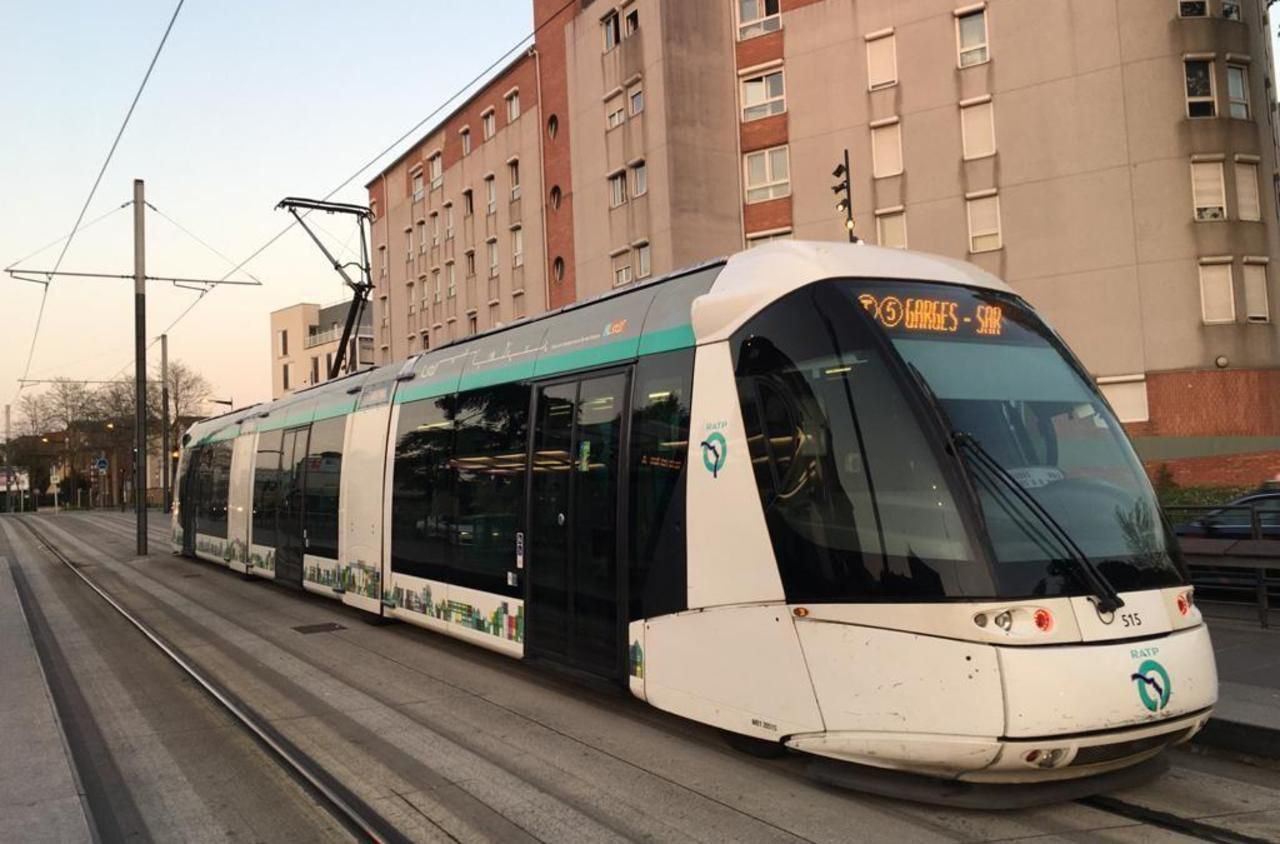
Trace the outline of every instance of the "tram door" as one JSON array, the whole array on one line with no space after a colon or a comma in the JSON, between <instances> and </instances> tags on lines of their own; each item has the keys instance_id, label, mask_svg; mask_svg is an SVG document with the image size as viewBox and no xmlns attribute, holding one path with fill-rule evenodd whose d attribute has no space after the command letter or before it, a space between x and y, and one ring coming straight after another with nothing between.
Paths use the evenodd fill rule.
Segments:
<instances>
[{"instance_id":1,"label":"tram door","mask_svg":"<svg viewBox=\"0 0 1280 844\"><path fill-rule=\"evenodd\" d=\"M177 485L179 506L179 516L183 533L182 554L186 556L195 556L195 538L196 492L198 473L198 464L203 452L199 449L192 449L187 454L182 466Z\"/></svg>"},{"instance_id":2,"label":"tram door","mask_svg":"<svg viewBox=\"0 0 1280 844\"><path fill-rule=\"evenodd\" d=\"M623 668L621 643L618 508L620 481L622 424L628 392L628 373L622 372L540 387L537 394L528 524L530 529L529 584L527 646L531 652L602 676L619 677Z\"/></svg>"},{"instance_id":3,"label":"tram door","mask_svg":"<svg viewBox=\"0 0 1280 844\"><path fill-rule=\"evenodd\" d=\"M304 532L304 492L306 459L310 431L309 426L284 431L281 451L281 459L275 576L277 582L301 587L303 576Z\"/></svg>"}]
</instances>

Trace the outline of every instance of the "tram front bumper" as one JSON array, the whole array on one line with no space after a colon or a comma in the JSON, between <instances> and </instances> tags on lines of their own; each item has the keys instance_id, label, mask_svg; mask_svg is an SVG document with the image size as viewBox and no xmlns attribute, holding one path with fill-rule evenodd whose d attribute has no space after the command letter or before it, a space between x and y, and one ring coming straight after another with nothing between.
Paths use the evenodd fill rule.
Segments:
<instances>
[{"instance_id":1,"label":"tram front bumper","mask_svg":"<svg viewBox=\"0 0 1280 844\"><path fill-rule=\"evenodd\" d=\"M789 736L787 745L797 750L857 763L973 781L1004 782L1037 781L1083 777L1136 764L1195 734L1208 720L1217 698L1217 675L1208 634L1203 625L1143 640L1031 647L1007 647L842 624L797 625L823 717L825 732Z\"/></svg>"}]
</instances>

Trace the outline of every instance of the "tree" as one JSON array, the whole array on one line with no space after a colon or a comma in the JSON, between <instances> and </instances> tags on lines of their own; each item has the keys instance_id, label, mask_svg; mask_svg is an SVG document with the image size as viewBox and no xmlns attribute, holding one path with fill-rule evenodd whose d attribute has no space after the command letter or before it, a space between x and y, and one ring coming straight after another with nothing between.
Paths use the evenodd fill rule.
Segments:
<instances>
[{"instance_id":1,"label":"tree","mask_svg":"<svg viewBox=\"0 0 1280 844\"><path fill-rule=\"evenodd\" d=\"M39 393L24 393L20 398L18 403L19 419L16 434L37 437L47 431L49 422L49 403L46 395Z\"/></svg>"},{"instance_id":2,"label":"tree","mask_svg":"<svg viewBox=\"0 0 1280 844\"><path fill-rule=\"evenodd\" d=\"M201 416L203 405L210 397L212 390L208 381L198 372L179 360L169 361L168 373L169 415L172 428L171 433L172 441L176 443L186 425L181 420L189 420ZM160 397L158 389L154 398L154 416L160 418ZM154 376L158 385L160 381L159 367Z\"/></svg>"},{"instance_id":3,"label":"tree","mask_svg":"<svg viewBox=\"0 0 1280 844\"><path fill-rule=\"evenodd\" d=\"M54 383L46 395L48 415L47 422L52 424L56 430L72 431L81 423L95 415L92 405L92 396L83 383L59 377Z\"/></svg>"}]
</instances>

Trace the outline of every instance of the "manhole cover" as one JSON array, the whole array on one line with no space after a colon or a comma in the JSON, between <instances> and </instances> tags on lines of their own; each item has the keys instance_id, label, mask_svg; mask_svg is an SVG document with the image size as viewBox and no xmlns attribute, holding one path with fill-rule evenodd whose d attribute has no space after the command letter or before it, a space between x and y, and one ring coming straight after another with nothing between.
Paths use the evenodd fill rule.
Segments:
<instances>
[{"instance_id":1,"label":"manhole cover","mask_svg":"<svg viewBox=\"0 0 1280 844\"><path fill-rule=\"evenodd\" d=\"M343 625L333 622L326 622L315 624L298 626L291 628L294 630L305 635L308 635L316 633L329 632L346 629Z\"/></svg>"}]
</instances>

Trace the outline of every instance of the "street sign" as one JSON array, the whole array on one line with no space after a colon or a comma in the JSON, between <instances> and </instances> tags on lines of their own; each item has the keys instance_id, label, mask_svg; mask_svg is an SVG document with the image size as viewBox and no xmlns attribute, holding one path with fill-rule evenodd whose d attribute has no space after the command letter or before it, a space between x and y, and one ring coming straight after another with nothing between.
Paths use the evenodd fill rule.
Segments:
<instances>
[{"instance_id":1,"label":"street sign","mask_svg":"<svg viewBox=\"0 0 1280 844\"><path fill-rule=\"evenodd\" d=\"M108 470L109 464L107 457L99 457L95 463L95 467L99 473L106 474Z\"/></svg>"}]
</instances>

